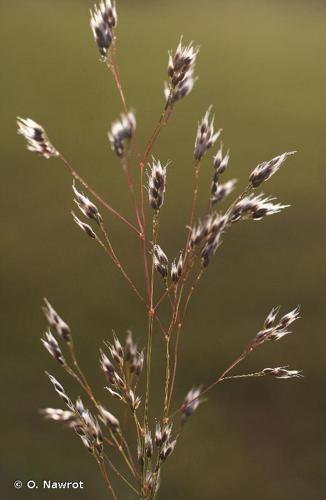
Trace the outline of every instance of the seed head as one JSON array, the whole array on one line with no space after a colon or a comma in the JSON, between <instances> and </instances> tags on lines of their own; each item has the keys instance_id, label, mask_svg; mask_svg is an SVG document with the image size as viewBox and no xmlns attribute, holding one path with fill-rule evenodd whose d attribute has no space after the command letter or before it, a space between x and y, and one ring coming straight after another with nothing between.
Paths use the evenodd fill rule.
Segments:
<instances>
[{"instance_id":1,"label":"seed head","mask_svg":"<svg viewBox=\"0 0 326 500\"><path fill-rule=\"evenodd\" d=\"M80 193L77 189L75 185L75 182L73 182L72 188L75 195L75 199L74 200L78 207L81 211L86 217L95 220L99 225L102 221L102 218L99 212L97 207L82 193Z\"/></svg>"},{"instance_id":2,"label":"seed head","mask_svg":"<svg viewBox=\"0 0 326 500\"><path fill-rule=\"evenodd\" d=\"M20 134L24 136L27 142L27 149L33 152L35 152L41 155L47 159L59 156L59 153L50 142L43 127L31 119L29 118L24 119L19 117L17 117L18 134Z\"/></svg>"},{"instance_id":3,"label":"seed head","mask_svg":"<svg viewBox=\"0 0 326 500\"><path fill-rule=\"evenodd\" d=\"M274 368L266 368L261 372L265 375L270 375L276 378L282 379L295 378L302 378L303 376L302 371L296 370L287 370L286 367L278 367Z\"/></svg>"},{"instance_id":4,"label":"seed head","mask_svg":"<svg viewBox=\"0 0 326 500\"><path fill-rule=\"evenodd\" d=\"M217 139L220 135L221 129L215 133L214 128L214 116L210 119L211 106L209 108L200 123L199 121L195 142L194 155L195 160L199 161L203 156L213 145Z\"/></svg>"},{"instance_id":5,"label":"seed head","mask_svg":"<svg viewBox=\"0 0 326 500\"><path fill-rule=\"evenodd\" d=\"M108 133L108 138L111 144L111 148L119 158L123 158L125 156L126 148L126 143L130 141L135 131L136 127L136 120L135 115L132 111L127 114L122 113L119 120L115 121L112 125L110 130Z\"/></svg>"},{"instance_id":6,"label":"seed head","mask_svg":"<svg viewBox=\"0 0 326 500\"><path fill-rule=\"evenodd\" d=\"M77 217L73 211L71 211L72 216L75 223L90 237L94 239L96 239L96 235L91 226L83 222Z\"/></svg>"},{"instance_id":7,"label":"seed head","mask_svg":"<svg viewBox=\"0 0 326 500\"><path fill-rule=\"evenodd\" d=\"M266 216L278 213L285 208L289 207L291 205L284 205L277 203L271 203L276 199L271 197L263 198L263 194L256 196L250 195L243 198L236 204L232 212L231 217L231 221L235 222L249 218L256 220L260 220Z\"/></svg>"},{"instance_id":8,"label":"seed head","mask_svg":"<svg viewBox=\"0 0 326 500\"><path fill-rule=\"evenodd\" d=\"M171 106L178 101L190 93L196 80L193 75L197 55L199 51L199 47L195 47L192 41L188 46L184 46L182 42L182 36L174 56L170 50L169 55L168 70L169 84L165 83L164 93L167 104Z\"/></svg>"},{"instance_id":9,"label":"seed head","mask_svg":"<svg viewBox=\"0 0 326 500\"><path fill-rule=\"evenodd\" d=\"M105 57L113 39L113 34L112 30L117 24L117 16L115 4L115 1L107 0L102 0L99 5L94 5L94 11L91 11L91 20L90 24L92 29L95 41L99 49L101 55Z\"/></svg>"},{"instance_id":10,"label":"seed head","mask_svg":"<svg viewBox=\"0 0 326 500\"><path fill-rule=\"evenodd\" d=\"M42 342L44 346L51 355L52 356L62 365L66 364L65 363L62 353L62 352L57 341L53 335L52 334L50 330L48 330L45 334L45 339L41 339Z\"/></svg>"},{"instance_id":11,"label":"seed head","mask_svg":"<svg viewBox=\"0 0 326 500\"><path fill-rule=\"evenodd\" d=\"M62 338L67 342L71 341L70 340L70 328L62 319L57 313L46 298L43 299L45 304L42 308L50 327L55 329L58 335Z\"/></svg>"},{"instance_id":12,"label":"seed head","mask_svg":"<svg viewBox=\"0 0 326 500\"><path fill-rule=\"evenodd\" d=\"M167 164L163 167L158 159L157 161L153 156L152 162L149 166L149 171L147 172L148 178L148 189L149 201L150 205L154 210L158 210L162 207L164 200L164 196L166 185L166 176Z\"/></svg>"},{"instance_id":13,"label":"seed head","mask_svg":"<svg viewBox=\"0 0 326 500\"><path fill-rule=\"evenodd\" d=\"M275 157L271 161L266 161L260 164L254 169L249 178L249 180L253 187L257 187L263 182L267 180L278 171L288 157L296 153L296 150L291 152L286 152L280 155Z\"/></svg>"}]
</instances>

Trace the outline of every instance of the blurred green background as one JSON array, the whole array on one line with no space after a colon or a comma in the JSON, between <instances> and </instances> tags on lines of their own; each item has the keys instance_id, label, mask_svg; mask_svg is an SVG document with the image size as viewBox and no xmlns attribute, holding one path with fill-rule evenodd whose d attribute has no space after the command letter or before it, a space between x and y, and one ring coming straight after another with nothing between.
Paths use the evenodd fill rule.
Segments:
<instances>
[{"instance_id":1,"label":"blurred green background","mask_svg":"<svg viewBox=\"0 0 326 500\"><path fill-rule=\"evenodd\" d=\"M197 290L184 329L175 400L179 403L192 384L209 383L230 363L259 328L273 305L282 304L285 312L300 302L304 317L295 326L295 333L278 343L263 346L240 367L238 373L287 364L306 372L303 381L262 379L220 384L191 420L164 470L160 499L277 500L322 500L326 493L325 464L325 276L325 173L326 5L324 1L193 0L119 1L118 39L121 72L128 100L137 112L139 144L145 144L163 106L162 83L165 77L168 48L175 48L180 35L201 45L197 68L199 79L192 94L177 106L170 123L155 146L154 153L164 161L170 159L166 203L162 211L161 244L171 258L177 254L184 240L192 187L192 151L197 122L210 103L214 105L217 127L223 127L223 143L231 149L231 163L225 178L237 177L241 188L255 165L283 151L299 151L263 189L292 207L259 223L241 223L232 229ZM80 392L42 348L39 339L46 326L39 306L45 294L73 329L80 360L97 391L115 414L120 410L103 392L104 381L98 367L98 347L114 328L120 334L130 327L141 344L145 339L146 322L143 309L101 250L75 227L69 213L72 206L71 180L58 160L47 161L26 151L23 139L15 134L15 115L29 116L45 126L52 140L84 176L115 206L132 217L122 172L107 143L106 130L122 109L112 79L99 58L89 27L89 10L92 0L0 0L1 45L1 284L1 384L2 418L1 497L7 500L19 498L102 499L108 496L95 465L76 438L58 425L41 421L37 408L62 405L44 374L45 368L55 375L74 398ZM105 218L121 258L140 287L143 279L138 243L110 216ZM73 492L15 491L12 484L15 479L84 480L86 489ZM161 409L161 378L163 366L163 343L157 330L154 341L154 406ZM200 205L204 210L212 172L210 152L203 163ZM120 499L133 498L114 481Z\"/></svg>"}]
</instances>

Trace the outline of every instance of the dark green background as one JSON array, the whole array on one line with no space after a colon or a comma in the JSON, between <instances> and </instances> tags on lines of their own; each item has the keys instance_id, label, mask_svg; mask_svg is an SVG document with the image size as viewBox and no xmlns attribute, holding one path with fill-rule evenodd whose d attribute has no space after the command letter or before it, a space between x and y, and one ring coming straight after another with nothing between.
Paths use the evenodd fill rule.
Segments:
<instances>
[{"instance_id":1,"label":"dark green background","mask_svg":"<svg viewBox=\"0 0 326 500\"><path fill-rule=\"evenodd\" d=\"M197 500L320 500L325 498L325 381L325 174L326 4L321 1L218 1L210 0L120 1L119 6L119 53L122 76L129 101L137 112L139 142L144 145L163 107L162 87L167 63L167 49L175 47L182 32L186 41L193 39L202 46L197 66L199 79L192 94L177 106L174 116L153 151L163 160L172 159L161 228L161 244L170 256L177 254L184 240L192 186L192 149L197 122L209 104L214 104L217 126L224 129L223 140L231 149L231 162L227 177L237 177L242 187L254 165L283 151L298 150L298 154L263 189L292 207L261 222L234 226L201 283L185 325L176 394L179 403L192 384L209 383L221 372L259 328L271 307L281 303L286 311L301 302L304 318L295 325L295 334L263 347L244 363L241 372L286 364L305 371L305 379L285 381L265 379L227 383L218 387L190 422L165 470L159 498ZM39 305L46 294L73 329L81 361L99 394L103 394L103 379L98 367L98 347L114 327L119 333L130 327L141 342L145 337L145 317L141 306L100 250L73 225L69 212L72 206L70 178L58 160L46 161L27 152L22 139L15 134L15 115L30 116L45 126L52 140L101 193L125 214L131 213L121 170L106 141L106 131L121 109L116 90L104 65L100 64L89 27L89 9L93 1L0 0L1 40L1 330L2 350L1 373L2 432L1 498L106 499L106 492L94 464L77 439L59 426L42 421L37 412L38 407L61 405L44 374L45 369L56 375L74 398L79 392L42 349L39 339L46 326ZM106 219L116 248L140 287L143 279L138 244L110 216ZM85 490L67 493L13 490L14 479L85 480ZM160 404L163 344L157 331L154 344L155 404ZM209 153L204 163L200 204L204 209L212 170ZM118 487L119 498L132 498ZM117 413L118 407L105 402Z\"/></svg>"}]
</instances>

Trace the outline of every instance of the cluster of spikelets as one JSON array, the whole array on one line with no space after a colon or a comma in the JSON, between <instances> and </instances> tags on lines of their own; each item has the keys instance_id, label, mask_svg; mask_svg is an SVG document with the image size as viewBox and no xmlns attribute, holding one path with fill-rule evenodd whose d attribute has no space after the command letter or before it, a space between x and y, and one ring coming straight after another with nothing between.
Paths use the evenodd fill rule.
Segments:
<instances>
[{"instance_id":1,"label":"cluster of spikelets","mask_svg":"<svg viewBox=\"0 0 326 500\"><path fill-rule=\"evenodd\" d=\"M149 382L150 342L146 350L139 349L129 330L123 345L114 332L112 341L105 342L100 352L99 364L105 378L107 395L116 399L130 411L135 424L137 462L127 441L120 420L107 409L95 396L77 361L70 328L45 298L44 312L49 326L41 343L62 368L78 382L94 408L91 413L79 396L74 404L57 378L47 374L55 390L66 406L62 409L47 408L41 411L47 419L64 423L73 430L96 460L112 496L116 498L106 467L112 471L143 499L154 499L159 488L162 465L173 452L183 426L203 401L203 395L218 383L230 378L270 376L281 379L302 377L300 370L290 370L285 366L263 369L258 372L241 375L229 375L229 372L260 345L269 341L277 341L289 333L289 326L299 318L299 307L278 318L279 307L273 308L260 331L254 336L235 361L208 387L193 387L177 410L170 416L168 411L173 389L176 365L176 360L171 384L168 364L163 417L156 419L156 428L151 430L147 417L148 387L145 398L138 385L145 366ZM165 335L168 347L175 324L181 324L178 314L182 293L197 259L200 268L197 281L211 261L219 246L226 231L237 222L251 219L256 221L279 212L288 206L255 191L276 173L293 152L284 153L260 164L250 174L247 187L225 210L216 211L236 187L236 179L219 182L229 166L230 152L225 153L221 141L212 160L213 174L210 188L208 210L195 221L198 182L201 163L205 155L216 143L221 135L221 129L215 130L214 117L210 106L199 123L195 137L193 153L196 185L194 192L192 213L187 230L186 243L175 259L170 260L156 239L145 250L145 263L150 257L153 271L161 275L165 291L158 304L173 291L177 306L174 310L169 330ZM70 165L62 154L50 141L43 127L31 119L18 118L18 133L25 137L28 149L46 158L58 158L65 163L73 177L73 200L83 219L72 212L74 222L89 236L102 246L153 316L159 321L156 308L146 302L124 269L111 243L98 207L80 190L79 183L103 206L126 223L144 240L144 221L138 213L139 231L98 195ZM162 117L147 147L144 159L148 164L147 177L148 204L153 211L153 230L164 202L166 188L168 164L154 158L148 163L148 153L153 146L161 125L166 123L176 104L190 93L196 80L194 70L199 48L192 43L184 46L182 38L175 52L169 52L167 78L164 89L165 101ZM91 26L100 55L118 81L117 62L111 60L111 50L115 49L117 18L115 1L103 0L91 11ZM110 145L125 171L130 187L131 179L127 161L131 151L131 142L135 139L136 115L125 106L125 110L113 124L107 134ZM131 480L112 463L111 451L119 452L131 475ZM144 422L138 415L145 399ZM174 431L176 414L180 416L178 431ZM185 306L184 314L194 288L192 284Z\"/></svg>"}]
</instances>

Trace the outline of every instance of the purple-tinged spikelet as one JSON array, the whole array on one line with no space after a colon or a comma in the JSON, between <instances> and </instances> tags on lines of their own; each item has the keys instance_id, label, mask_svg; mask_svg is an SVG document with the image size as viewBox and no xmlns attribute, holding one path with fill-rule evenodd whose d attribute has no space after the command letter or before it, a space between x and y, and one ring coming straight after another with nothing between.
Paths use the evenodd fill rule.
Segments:
<instances>
[{"instance_id":1,"label":"purple-tinged spikelet","mask_svg":"<svg viewBox=\"0 0 326 500\"><path fill-rule=\"evenodd\" d=\"M193 387L187 394L185 398L182 406L182 410L181 423L185 424L187 420L196 410L202 401L200 398L201 390L203 389L200 387L196 387L198 388Z\"/></svg>"},{"instance_id":2,"label":"purple-tinged spikelet","mask_svg":"<svg viewBox=\"0 0 326 500\"><path fill-rule=\"evenodd\" d=\"M46 372L46 373L54 387L55 390L70 410L75 411L74 405L73 404L70 399L67 395L62 385L50 374Z\"/></svg>"},{"instance_id":3,"label":"purple-tinged spikelet","mask_svg":"<svg viewBox=\"0 0 326 500\"><path fill-rule=\"evenodd\" d=\"M195 142L194 155L195 160L200 161L203 156L213 145L221 133L221 129L215 133L214 126L214 116L210 118L211 107L210 106L200 123L199 121Z\"/></svg>"},{"instance_id":4,"label":"purple-tinged spikelet","mask_svg":"<svg viewBox=\"0 0 326 500\"><path fill-rule=\"evenodd\" d=\"M58 335L62 338L67 342L71 341L70 340L70 327L63 320L54 309L46 298L43 299L45 304L42 308L50 327L55 329Z\"/></svg>"},{"instance_id":5,"label":"purple-tinged spikelet","mask_svg":"<svg viewBox=\"0 0 326 500\"><path fill-rule=\"evenodd\" d=\"M167 257L166 255L158 244L155 244L153 248L153 255L154 269L161 274L162 278L166 278L168 274L168 266L169 262Z\"/></svg>"},{"instance_id":6,"label":"purple-tinged spikelet","mask_svg":"<svg viewBox=\"0 0 326 500\"><path fill-rule=\"evenodd\" d=\"M253 187L257 187L263 182L267 180L278 171L288 157L296 153L296 150L291 152L286 152L280 155L275 157L269 161L266 161L260 164L254 169L249 178L249 180Z\"/></svg>"},{"instance_id":7,"label":"purple-tinged spikelet","mask_svg":"<svg viewBox=\"0 0 326 500\"><path fill-rule=\"evenodd\" d=\"M149 166L148 177L148 193L150 206L155 210L159 210L162 206L164 202L164 195L166 187L166 180L167 164L164 166L161 165L161 162L153 157L152 162Z\"/></svg>"},{"instance_id":8,"label":"purple-tinged spikelet","mask_svg":"<svg viewBox=\"0 0 326 500\"><path fill-rule=\"evenodd\" d=\"M292 310L288 313L277 320L277 318L280 308L278 307L274 307L267 317L264 323L264 327L255 337L253 341L253 346L259 345L266 341L275 341L279 340L290 333L288 327L295 321L300 318L300 307L298 306Z\"/></svg>"},{"instance_id":9,"label":"purple-tinged spikelet","mask_svg":"<svg viewBox=\"0 0 326 500\"><path fill-rule=\"evenodd\" d=\"M46 408L39 411L44 417L46 419L61 422L68 422L70 423L75 421L76 420L76 416L74 412L67 410L58 409L50 408Z\"/></svg>"},{"instance_id":10,"label":"purple-tinged spikelet","mask_svg":"<svg viewBox=\"0 0 326 500\"><path fill-rule=\"evenodd\" d=\"M54 147L49 140L45 131L42 126L37 123L29 118L24 119L19 117L17 117L18 134L23 135L27 142L27 149L33 152L35 152L41 155L47 159L59 156L59 153Z\"/></svg>"},{"instance_id":11,"label":"purple-tinged spikelet","mask_svg":"<svg viewBox=\"0 0 326 500\"><path fill-rule=\"evenodd\" d=\"M276 378L282 379L295 378L302 378L303 376L302 371L296 370L287 370L286 367L278 367L274 368L266 368L261 372L265 375L270 375Z\"/></svg>"},{"instance_id":12,"label":"purple-tinged spikelet","mask_svg":"<svg viewBox=\"0 0 326 500\"><path fill-rule=\"evenodd\" d=\"M134 112L129 112L128 114L122 113L119 120L114 121L108 134L108 138L111 144L111 148L119 158L123 158L125 156L126 148L126 143L131 140L136 128L136 120Z\"/></svg>"},{"instance_id":13,"label":"purple-tinged spikelet","mask_svg":"<svg viewBox=\"0 0 326 500\"><path fill-rule=\"evenodd\" d=\"M117 23L117 14L115 5L115 1L107 0L102 0L99 5L94 5L94 9L91 13L91 20L90 24L92 29L95 41L99 49L101 55L105 57L113 39L113 34L112 30L116 27Z\"/></svg>"},{"instance_id":14,"label":"purple-tinged spikelet","mask_svg":"<svg viewBox=\"0 0 326 500\"><path fill-rule=\"evenodd\" d=\"M223 200L234 190L237 180L238 179L233 179L221 184L214 183L214 188L212 185L212 191L211 202L213 205Z\"/></svg>"},{"instance_id":15,"label":"purple-tinged spikelet","mask_svg":"<svg viewBox=\"0 0 326 500\"><path fill-rule=\"evenodd\" d=\"M173 104L189 94L194 86L195 80L193 74L197 55L199 51L199 47L195 47L192 42L187 46L183 45L182 36L174 56L170 50L169 55L168 70L169 84L165 83L164 93L167 104L172 106Z\"/></svg>"},{"instance_id":16,"label":"purple-tinged spikelet","mask_svg":"<svg viewBox=\"0 0 326 500\"><path fill-rule=\"evenodd\" d=\"M76 187L75 182L73 182L72 188L75 196L74 200L78 207L81 211L86 217L95 220L99 225L102 221L102 218L95 204L92 203L84 194L79 192Z\"/></svg>"},{"instance_id":17,"label":"purple-tinged spikelet","mask_svg":"<svg viewBox=\"0 0 326 500\"><path fill-rule=\"evenodd\" d=\"M272 197L263 198L263 194L261 194L257 196L250 195L243 198L237 203L233 209L231 216L231 221L235 222L249 218L256 220L260 220L266 216L278 213L285 208L289 207L291 205L284 205L277 203L271 203L276 199Z\"/></svg>"},{"instance_id":18,"label":"purple-tinged spikelet","mask_svg":"<svg viewBox=\"0 0 326 500\"><path fill-rule=\"evenodd\" d=\"M104 408L100 405L99 408L101 419L113 432L117 432L120 428L120 424L117 418Z\"/></svg>"},{"instance_id":19,"label":"purple-tinged spikelet","mask_svg":"<svg viewBox=\"0 0 326 500\"><path fill-rule=\"evenodd\" d=\"M172 262L171 269L171 279L173 282L173 283L177 284L182 275L184 262L183 254L181 253L177 262L175 261Z\"/></svg>"},{"instance_id":20,"label":"purple-tinged spikelet","mask_svg":"<svg viewBox=\"0 0 326 500\"><path fill-rule=\"evenodd\" d=\"M62 365L66 364L65 363L62 353L62 352L57 341L53 335L52 334L50 330L48 330L45 334L45 339L42 338L41 341L48 352Z\"/></svg>"},{"instance_id":21,"label":"purple-tinged spikelet","mask_svg":"<svg viewBox=\"0 0 326 500\"><path fill-rule=\"evenodd\" d=\"M77 217L73 211L71 211L72 216L75 223L90 237L94 239L96 239L96 235L91 226L83 222Z\"/></svg>"}]
</instances>

